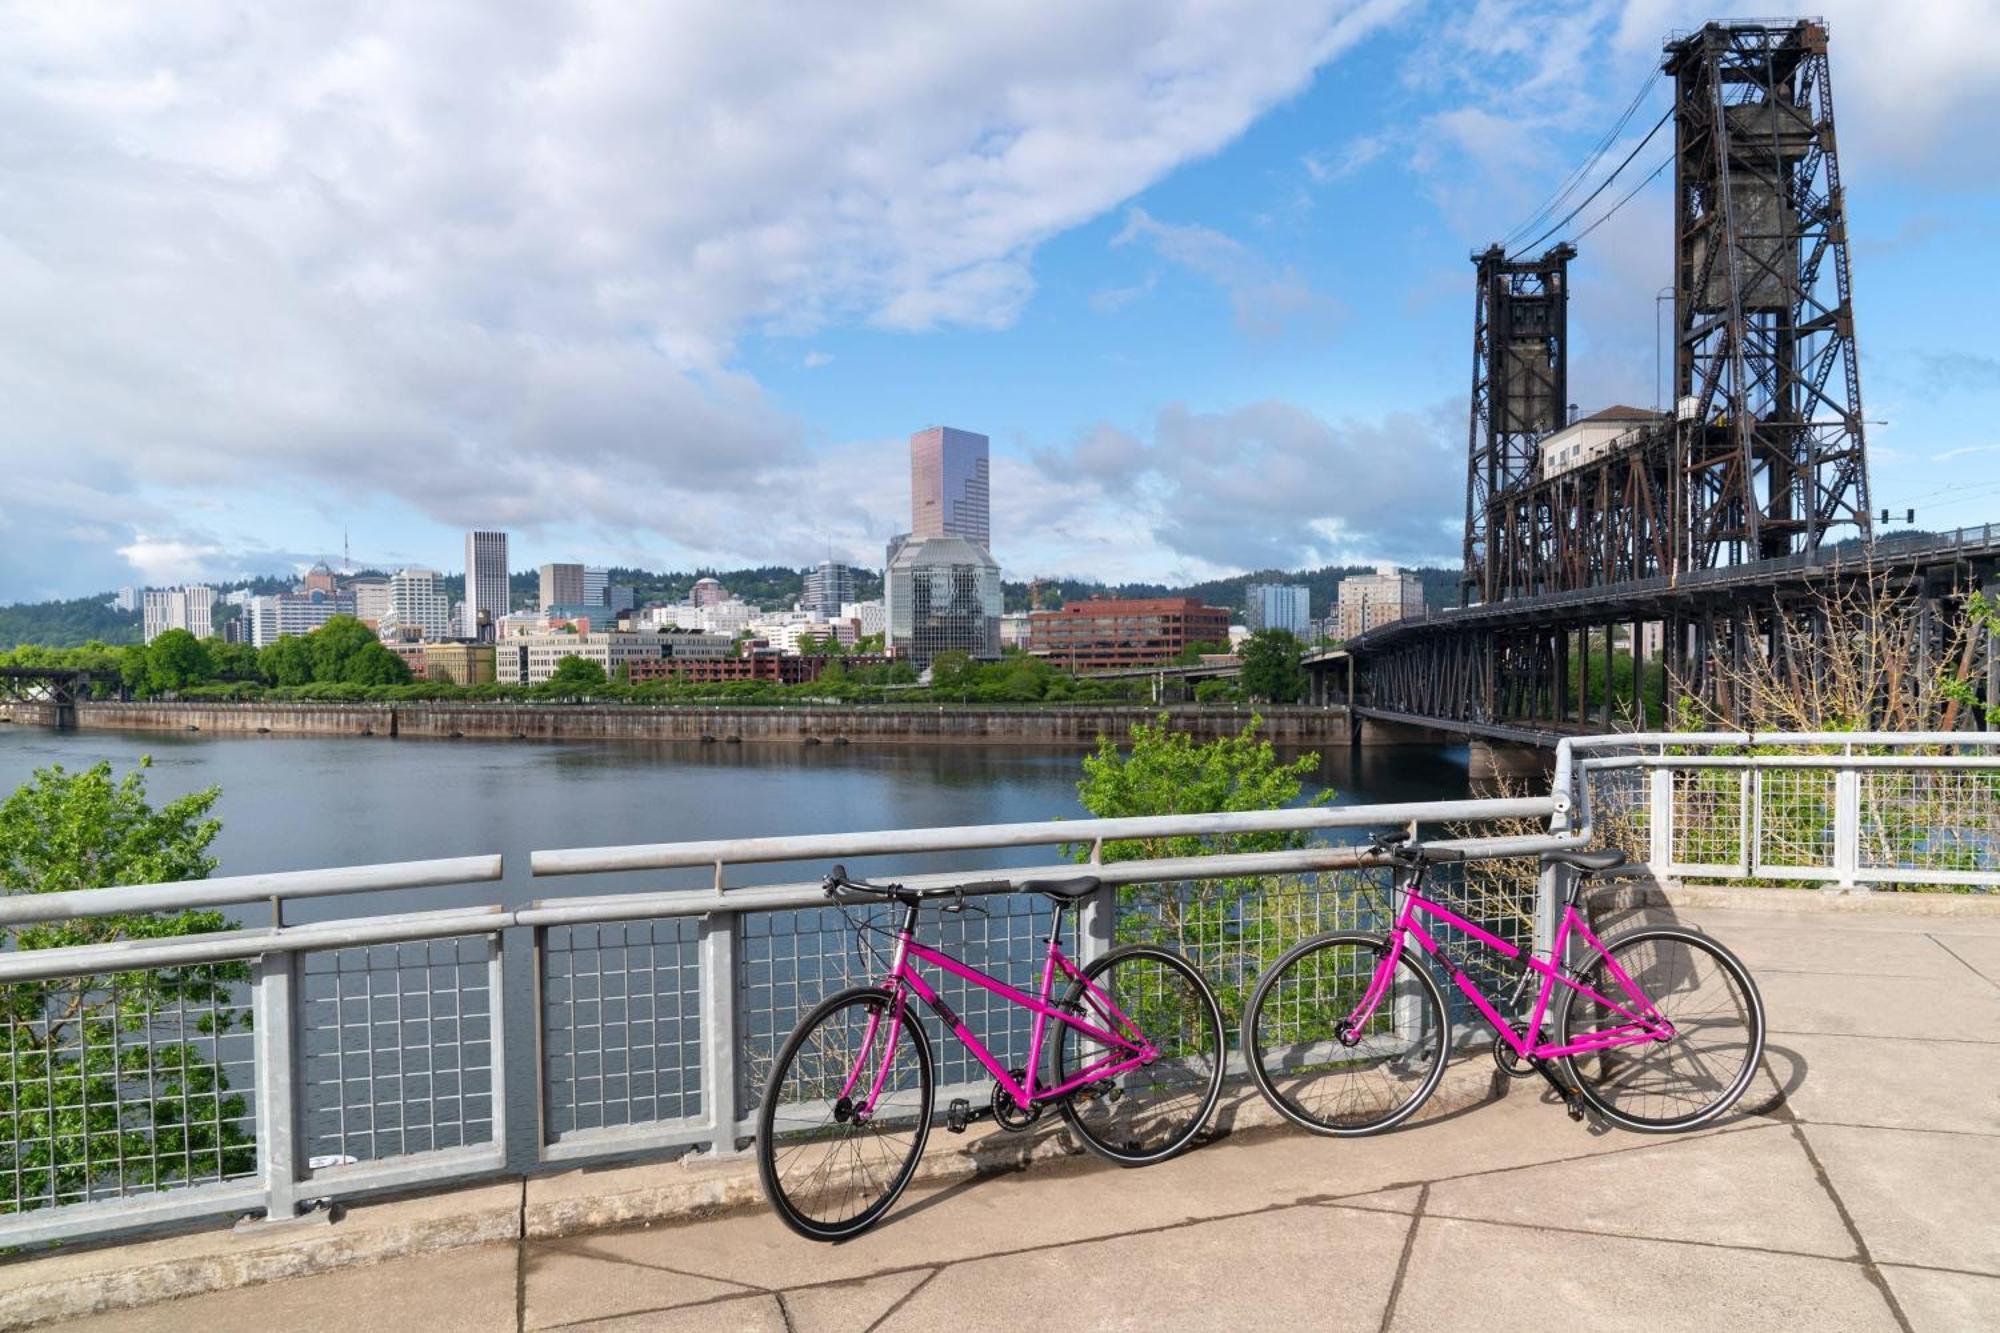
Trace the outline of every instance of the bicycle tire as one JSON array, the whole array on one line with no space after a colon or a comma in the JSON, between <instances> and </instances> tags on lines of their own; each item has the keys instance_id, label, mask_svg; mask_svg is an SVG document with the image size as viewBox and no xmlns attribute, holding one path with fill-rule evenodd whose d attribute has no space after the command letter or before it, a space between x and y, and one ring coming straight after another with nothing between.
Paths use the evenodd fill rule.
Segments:
<instances>
[{"instance_id":1,"label":"bicycle tire","mask_svg":"<svg viewBox=\"0 0 2000 1333\"><path fill-rule=\"evenodd\" d=\"M1060 1101L1060 1112L1071 1130L1093 1153L1122 1166L1142 1166L1164 1161L1185 1149L1203 1129L1219 1098L1227 1061L1227 1036L1219 1004L1197 969L1182 956L1160 947L1142 944L1118 948L1091 962L1066 993L1061 1006L1112 1030L1113 1021L1085 988L1085 982L1105 993L1162 1053L1160 1059L1108 1080L1085 1085ZM1071 1024L1057 1022L1049 1048L1050 1088L1062 1085L1102 1050Z\"/></svg>"},{"instance_id":2,"label":"bicycle tire","mask_svg":"<svg viewBox=\"0 0 2000 1333\"><path fill-rule=\"evenodd\" d=\"M1723 1114L1744 1094L1758 1069L1766 1033L1761 998L1747 968L1728 950L1699 931L1653 925L1625 932L1604 943L1605 952L1640 985L1649 1000L1676 1028L1675 1038L1664 1043L1622 1046L1562 1059L1563 1070L1586 1102L1610 1122L1641 1132L1672 1132L1694 1128ZM1595 1001L1571 989L1556 1028L1558 1044L1568 1044L1580 1021L1590 1022ZM1621 998L1624 990L1605 974L1602 961L1594 956L1581 981L1609 998ZM1709 985L1697 964L1676 964L1673 959L1690 953L1709 956L1721 986ZM1662 1115L1668 1106L1691 1109Z\"/></svg>"},{"instance_id":3,"label":"bicycle tire","mask_svg":"<svg viewBox=\"0 0 2000 1333\"><path fill-rule=\"evenodd\" d=\"M1294 946L1261 977L1243 1014L1242 1044L1249 1071L1260 1093L1283 1117L1314 1133L1341 1138L1384 1132L1414 1115L1437 1089L1450 1055L1450 1015L1434 977L1418 955L1406 947L1397 958L1397 996L1385 997L1369 1021L1371 1030L1351 1044L1336 1032L1337 1025L1357 1006L1390 943L1386 936L1338 931L1314 936ZM1408 1003L1398 1023L1397 999Z\"/></svg>"},{"instance_id":4,"label":"bicycle tire","mask_svg":"<svg viewBox=\"0 0 2000 1333\"><path fill-rule=\"evenodd\" d=\"M764 1192L782 1221L795 1232L812 1240L833 1241L856 1235L875 1224L907 1186L922 1155L931 1124L935 1092L931 1051L922 1028L905 1009L893 1019L901 1028L890 1084L896 1093L897 1116L864 1123L841 1119L835 1093L856 1061L855 1047L863 1041L852 1026L869 1018L887 1019L891 997L881 986L850 987L825 999L799 1022L774 1059L757 1117L757 1160ZM847 1156L848 1195L859 1205L849 1212L831 1203L841 1197L839 1190L812 1188L817 1181L831 1187L835 1165ZM783 1124L778 1119L781 1108L810 1106L826 1102L825 1115L806 1112ZM826 1049L808 1045L837 1022L844 1030L827 1032ZM865 1062L872 1066L879 1046L863 1045ZM904 1048L914 1053L914 1070L901 1068ZM822 1150L817 1158L794 1161L817 1145ZM860 1146L864 1141L876 1145L872 1157Z\"/></svg>"}]
</instances>

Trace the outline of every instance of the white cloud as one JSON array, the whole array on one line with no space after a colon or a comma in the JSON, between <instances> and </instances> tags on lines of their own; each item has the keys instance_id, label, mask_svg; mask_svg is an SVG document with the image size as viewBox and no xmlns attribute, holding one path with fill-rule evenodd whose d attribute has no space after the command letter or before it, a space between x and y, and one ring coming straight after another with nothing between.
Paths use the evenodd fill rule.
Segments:
<instances>
[{"instance_id":1,"label":"white cloud","mask_svg":"<svg viewBox=\"0 0 2000 1333\"><path fill-rule=\"evenodd\" d=\"M820 368L832 363L835 358L830 354L818 349L812 349L807 352L802 360L803 367L809 369Z\"/></svg>"},{"instance_id":2,"label":"white cloud","mask_svg":"<svg viewBox=\"0 0 2000 1333\"><path fill-rule=\"evenodd\" d=\"M609 543L666 543L722 559L778 555L769 507L817 465L806 427L776 410L733 362L737 339L751 331L804 335L836 325L1006 327L1033 291L1032 257L1042 241L1118 205L1180 164L1216 151L1330 59L1400 11L1404 0L1117 0L1113 3L786 5L735 0L657 7L596 3L497 12L482 3L154 6L146 3L10 9L0 67L0 169L9 203L0 231L0 466L15 480L97 477L114 503L98 515L150 553L200 544L141 513L178 495L257 484L320 488L346 505L389 497L443 523L559 524ZM26 579L12 554L0 566L0 595Z\"/></svg>"},{"instance_id":3,"label":"white cloud","mask_svg":"<svg viewBox=\"0 0 2000 1333\"><path fill-rule=\"evenodd\" d=\"M1127 210L1125 225L1110 243L1115 247L1139 243L1149 245L1159 256L1218 285L1228 294L1236 327L1244 333L1270 338L1299 325L1323 324L1338 311L1332 300L1317 292L1292 268L1278 268L1232 237L1204 225L1165 223L1151 216L1145 209L1135 206Z\"/></svg>"},{"instance_id":4,"label":"white cloud","mask_svg":"<svg viewBox=\"0 0 2000 1333\"><path fill-rule=\"evenodd\" d=\"M1050 528L1114 532L1121 513L1139 534L1126 545L1156 561L1162 549L1200 573L1385 560L1412 563L1451 560L1457 549L1462 515L1463 431L1460 403L1444 401L1423 412L1392 413L1378 419L1330 421L1292 403L1266 400L1226 412L1199 412L1177 403L1160 412L1147 439L1104 423L1085 432L1066 449L1041 451L1033 460L1043 475L1031 492L1068 510L1046 518ZM1145 572L1108 551L1071 569L1111 579Z\"/></svg>"}]
</instances>

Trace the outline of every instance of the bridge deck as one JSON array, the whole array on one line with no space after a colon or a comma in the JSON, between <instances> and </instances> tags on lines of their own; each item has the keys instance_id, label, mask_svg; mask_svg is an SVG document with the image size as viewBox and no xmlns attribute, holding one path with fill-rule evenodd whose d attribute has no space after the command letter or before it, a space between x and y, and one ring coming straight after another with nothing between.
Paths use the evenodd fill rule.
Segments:
<instances>
[{"instance_id":1,"label":"bridge deck","mask_svg":"<svg viewBox=\"0 0 2000 1333\"><path fill-rule=\"evenodd\" d=\"M837 1248L806 1244L758 1209L682 1225L477 1246L92 1317L67 1326L91 1330L192 1327L215 1330L611 1328L820 1330L969 1328L1029 1317L1084 1328L1546 1329L1555 1308L1588 1327L1897 1329L1980 1327L2000 1305L2000 1124L2000 917L1683 909L1756 967L1771 1020L1766 1079L1729 1123L1690 1137L1588 1132L1520 1082L1494 1097L1484 1057L1456 1065L1450 1104L1420 1125L1376 1139L1331 1142L1281 1130L1241 1131L1162 1167L1125 1173L1073 1161L1000 1176L933 1183L913 1192L877 1232ZM38 1262L87 1265L88 1252Z\"/></svg>"}]
</instances>

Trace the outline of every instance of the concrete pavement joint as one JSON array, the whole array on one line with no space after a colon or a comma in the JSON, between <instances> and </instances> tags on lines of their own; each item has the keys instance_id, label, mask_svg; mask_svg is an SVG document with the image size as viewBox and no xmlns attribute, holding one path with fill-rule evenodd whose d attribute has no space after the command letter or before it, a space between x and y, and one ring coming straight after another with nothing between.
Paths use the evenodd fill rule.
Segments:
<instances>
[{"instance_id":1,"label":"concrete pavement joint","mask_svg":"<svg viewBox=\"0 0 2000 1333\"><path fill-rule=\"evenodd\" d=\"M1398 1264L1379 1327L1381 1333L1389 1333L1407 1274L1418 1233L1424 1220L1431 1185L1425 1182L1420 1188L1418 1198L1411 1214Z\"/></svg>"},{"instance_id":2,"label":"concrete pavement joint","mask_svg":"<svg viewBox=\"0 0 2000 1333\"><path fill-rule=\"evenodd\" d=\"M519 1216L517 1221L515 1302L516 1310L516 1333L525 1333L527 1265L528 1261L528 1249L526 1212L527 1179L521 1179L521 1199Z\"/></svg>"},{"instance_id":3,"label":"concrete pavement joint","mask_svg":"<svg viewBox=\"0 0 2000 1333\"><path fill-rule=\"evenodd\" d=\"M774 1293L777 1289L743 1281L622 1256L596 1253L584 1248L576 1248L558 1241L544 1241L537 1244L556 1253L594 1261L627 1266L740 1288L746 1293Z\"/></svg>"},{"instance_id":4,"label":"concrete pavement joint","mask_svg":"<svg viewBox=\"0 0 2000 1333\"><path fill-rule=\"evenodd\" d=\"M1834 1121L1807 1117L1797 1117L1797 1123L1819 1127L1840 1128L1898 1133L1991 1138L2000 1138L2000 1130L1988 1131L1937 1128L1924 1126L1873 1124Z\"/></svg>"},{"instance_id":5,"label":"concrete pavement joint","mask_svg":"<svg viewBox=\"0 0 2000 1333\"><path fill-rule=\"evenodd\" d=\"M1795 1029L1768 1029L1768 1036L1800 1036L1905 1042L1915 1041L1986 1046L2000 1044L2000 1040L1933 1036L1915 1037L1899 1034L1882 1034Z\"/></svg>"},{"instance_id":6,"label":"concrete pavement joint","mask_svg":"<svg viewBox=\"0 0 2000 1333\"><path fill-rule=\"evenodd\" d=\"M1988 976L1934 934L1926 932L1925 937L1975 975L1997 990L2000 990L2000 983Z\"/></svg>"},{"instance_id":7,"label":"concrete pavement joint","mask_svg":"<svg viewBox=\"0 0 2000 1333\"><path fill-rule=\"evenodd\" d=\"M948 1265L940 1265L929 1272L907 1292L902 1295L868 1326L864 1333L872 1333L882 1326L906 1304L934 1280Z\"/></svg>"},{"instance_id":8,"label":"concrete pavement joint","mask_svg":"<svg viewBox=\"0 0 2000 1333\"><path fill-rule=\"evenodd\" d=\"M1913 1327L1884 1275L1876 1264L1862 1234L1805 1133L1805 1127L1794 1116L1790 1127L1795 1138L1804 1151L1815 1172L1821 1186L1833 1204L1839 1217L1848 1231L1860 1257L1863 1271L1870 1281L1879 1291L1903 1333L1914 1333Z\"/></svg>"}]
</instances>

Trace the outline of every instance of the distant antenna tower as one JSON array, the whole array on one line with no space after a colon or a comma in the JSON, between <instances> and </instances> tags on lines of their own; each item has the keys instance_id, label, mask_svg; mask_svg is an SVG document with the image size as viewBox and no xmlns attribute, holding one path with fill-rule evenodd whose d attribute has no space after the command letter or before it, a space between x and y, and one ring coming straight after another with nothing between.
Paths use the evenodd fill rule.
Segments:
<instances>
[{"instance_id":1,"label":"distant antenna tower","mask_svg":"<svg viewBox=\"0 0 2000 1333\"><path fill-rule=\"evenodd\" d=\"M344 526L343 533L343 575L351 575L353 571L348 531Z\"/></svg>"}]
</instances>

